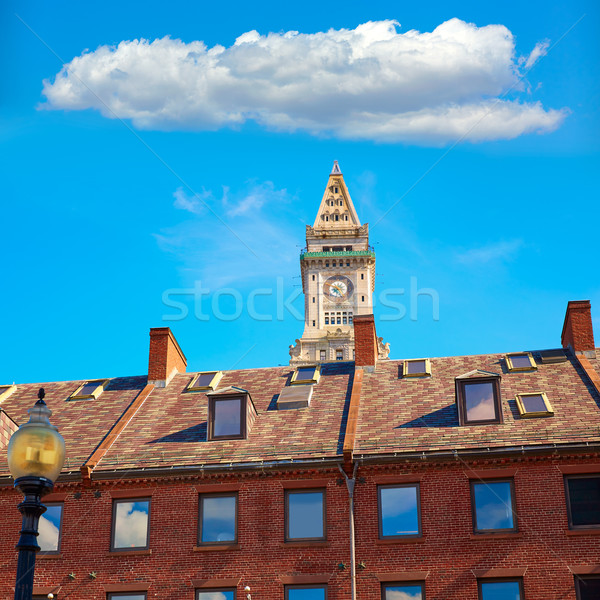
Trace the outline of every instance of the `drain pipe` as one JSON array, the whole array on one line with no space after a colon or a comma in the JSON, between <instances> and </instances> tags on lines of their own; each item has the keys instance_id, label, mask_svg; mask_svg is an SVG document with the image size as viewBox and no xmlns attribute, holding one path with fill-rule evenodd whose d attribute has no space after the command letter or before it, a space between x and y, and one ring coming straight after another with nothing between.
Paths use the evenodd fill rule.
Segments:
<instances>
[{"instance_id":1,"label":"drain pipe","mask_svg":"<svg viewBox=\"0 0 600 600\"><path fill-rule=\"evenodd\" d=\"M358 464L358 462L355 462L352 477L350 479L340 464L338 464L338 467L345 479L349 497L349 522L350 544L351 574L351 600L356 600L356 569L355 546L355 535L354 512L354 489L356 481L356 475Z\"/></svg>"}]
</instances>

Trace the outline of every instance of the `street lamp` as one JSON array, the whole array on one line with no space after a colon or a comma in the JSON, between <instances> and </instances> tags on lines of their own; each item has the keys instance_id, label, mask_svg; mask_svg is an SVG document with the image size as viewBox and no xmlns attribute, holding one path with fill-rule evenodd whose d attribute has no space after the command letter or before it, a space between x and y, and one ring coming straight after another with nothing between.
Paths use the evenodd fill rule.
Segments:
<instances>
[{"instance_id":1,"label":"street lamp","mask_svg":"<svg viewBox=\"0 0 600 600\"><path fill-rule=\"evenodd\" d=\"M17 506L22 515L22 527L20 539L16 547L19 551L14 600L31 600L33 591L35 555L40 549L37 542L39 517L47 510L41 502L41 497L53 489L54 482L60 473L65 459L65 446L64 441L57 428L49 422L49 417L52 413L43 400L45 393L42 387L37 395L39 399L29 411L30 421L24 424L12 435L8 447L8 465L14 480L14 486L22 492L24 500Z\"/></svg>"}]
</instances>

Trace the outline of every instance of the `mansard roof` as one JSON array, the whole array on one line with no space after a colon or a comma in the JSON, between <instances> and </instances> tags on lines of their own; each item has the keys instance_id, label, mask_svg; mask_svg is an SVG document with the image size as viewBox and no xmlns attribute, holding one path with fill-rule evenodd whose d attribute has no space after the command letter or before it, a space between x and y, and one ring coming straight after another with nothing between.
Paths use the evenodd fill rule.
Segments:
<instances>
[{"instance_id":1,"label":"mansard roof","mask_svg":"<svg viewBox=\"0 0 600 600\"><path fill-rule=\"evenodd\" d=\"M110 379L104 392L96 399L68 400L83 381L17 385L16 391L2 402L2 409L9 418L20 424L27 421L27 409L34 404L40 385L46 389L46 401L53 414L51 418L66 440L67 458L62 476L80 477L81 467L92 464L94 477L112 477L121 472L213 468L228 469L236 465L292 465L306 461L319 464L343 461L348 422L352 422L354 457L363 460L431 454L476 451L493 454L501 450L535 449L548 452L575 444L600 446L600 381L598 359L590 358L585 369L583 359L568 351L565 362L543 364L539 352L532 351L538 369L525 372L509 372L504 354L431 358L431 377L403 378L403 360L380 360L374 369L356 369L353 362L324 363L308 408L278 411L277 400L282 389L289 384L294 368L286 367L225 371L218 389L241 388L251 394L257 415L247 439L207 441L208 392L190 392L187 388L195 373L178 373L164 388L148 386L146 376ZM456 379L465 373L477 374L482 377L499 373L503 423L460 426L455 395ZM551 417L521 419L516 402L516 394L546 392L555 413ZM0 443L0 477L7 477L5 444Z\"/></svg>"}]
</instances>

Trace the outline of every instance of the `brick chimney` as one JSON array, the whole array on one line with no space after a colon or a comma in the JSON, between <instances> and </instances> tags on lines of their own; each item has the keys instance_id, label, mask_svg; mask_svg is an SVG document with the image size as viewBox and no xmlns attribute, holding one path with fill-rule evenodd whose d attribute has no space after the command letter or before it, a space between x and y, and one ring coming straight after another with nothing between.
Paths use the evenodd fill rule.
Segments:
<instances>
[{"instance_id":1,"label":"brick chimney","mask_svg":"<svg viewBox=\"0 0 600 600\"><path fill-rule=\"evenodd\" d=\"M569 301L568 304L562 332L561 341L564 348L570 347L574 352L579 353L581 352L591 356L595 356L595 348L591 312L591 305L589 300L581 301Z\"/></svg>"},{"instance_id":2,"label":"brick chimney","mask_svg":"<svg viewBox=\"0 0 600 600\"><path fill-rule=\"evenodd\" d=\"M354 316L353 320L355 343L355 366L375 366L378 356L378 348L376 332L373 314L367 315L358 315Z\"/></svg>"},{"instance_id":3,"label":"brick chimney","mask_svg":"<svg viewBox=\"0 0 600 600\"><path fill-rule=\"evenodd\" d=\"M183 353L169 327L162 327L160 328L150 328L150 335L149 363L148 372L148 383L152 383L157 387L166 387L169 383L176 373L183 373L186 371L187 361Z\"/></svg>"}]
</instances>

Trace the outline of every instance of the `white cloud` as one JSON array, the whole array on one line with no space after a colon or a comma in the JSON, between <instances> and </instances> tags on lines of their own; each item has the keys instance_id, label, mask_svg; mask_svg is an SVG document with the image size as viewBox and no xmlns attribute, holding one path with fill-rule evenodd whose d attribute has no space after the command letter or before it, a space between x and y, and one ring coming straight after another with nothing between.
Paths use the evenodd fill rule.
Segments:
<instances>
[{"instance_id":1,"label":"white cloud","mask_svg":"<svg viewBox=\"0 0 600 600\"><path fill-rule=\"evenodd\" d=\"M209 208L203 213L202 218L195 216L182 222L175 226L156 233L155 237L161 249L175 256L181 264L186 284L198 281L213 290L233 284L296 274L299 248L306 218L297 212L298 207L292 204L292 196L284 189L276 189L272 182L254 182L248 182L244 189L234 190L225 187L221 197L210 192L205 192Z\"/></svg>"},{"instance_id":2,"label":"white cloud","mask_svg":"<svg viewBox=\"0 0 600 600\"><path fill-rule=\"evenodd\" d=\"M211 198L212 194L209 192L203 191L201 194L197 193L193 195L189 196L181 186L173 194L175 200L173 204L177 208L195 214L200 214L204 212L206 205L206 201Z\"/></svg>"},{"instance_id":3,"label":"white cloud","mask_svg":"<svg viewBox=\"0 0 600 600\"><path fill-rule=\"evenodd\" d=\"M519 69L525 59L516 59L513 34L503 25L476 26L453 18L430 32L398 32L399 24L392 20L365 23L354 28L307 34L295 32L260 34L254 30L240 35L231 47L215 46L209 49L201 40L188 43L175 39L121 41L117 46L102 46L73 59L59 72L54 81L44 80L45 107L52 109L96 109L109 118L127 118L138 128L200 130L236 127L251 119L270 129L286 131L304 130L314 134L392 142L405 141L436 144L463 137L472 142L496 139L510 139L527 133L553 131L565 118L566 110L545 110L540 104L500 98L511 89L521 90ZM538 43L524 64L529 67L546 52L547 42Z\"/></svg>"},{"instance_id":4,"label":"white cloud","mask_svg":"<svg viewBox=\"0 0 600 600\"><path fill-rule=\"evenodd\" d=\"M529 70L539 59L547 54L547 51L550 44L549 40L544 40L544 41L536 43L535 47L527 58L524 66L526 70Z\"/></svg>"},{"instance_id":5,"label":"white cloud","mask_svg":"<svg viewBox=\"0 0 600 600\"><path fill-rule=\"evenodd\" d=\"M494 243L481 247L471 249L457 255L458 262L469 265L476 265L492 263L492 262L507 261L513 259L523 246L523 240L515 239L516 240L505 241Z\"/></svg>"}]
</instances>

